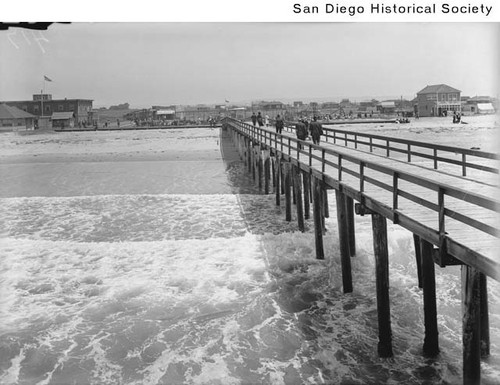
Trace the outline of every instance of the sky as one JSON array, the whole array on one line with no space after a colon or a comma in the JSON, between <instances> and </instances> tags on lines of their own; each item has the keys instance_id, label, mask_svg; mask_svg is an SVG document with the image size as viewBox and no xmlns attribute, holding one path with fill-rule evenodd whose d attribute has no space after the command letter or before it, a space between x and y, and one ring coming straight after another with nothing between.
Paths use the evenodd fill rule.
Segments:
<instances>
[{"instance_id":1,"label":"sky","mask_svg":"<svg viewBox=\"0 0 500 385\"><path fill-rule=\"evenodd\" d=\"M16 28L0 32L0 100L27 100L43 89L55 98L93 98L95 108L129 102L131 108L145 108L153 105L202 104L247 103L254 100L307 101L340 101L343 97L356 101L396 98L412 99L424 86L443 83L462 91L462 95L499 95L500 23L298 23L276 22L266 23L148 22L80 23L54 24L47 31L35 32ZM43 82L44 75L54 81Z\"/></svg>"}]
</instances>

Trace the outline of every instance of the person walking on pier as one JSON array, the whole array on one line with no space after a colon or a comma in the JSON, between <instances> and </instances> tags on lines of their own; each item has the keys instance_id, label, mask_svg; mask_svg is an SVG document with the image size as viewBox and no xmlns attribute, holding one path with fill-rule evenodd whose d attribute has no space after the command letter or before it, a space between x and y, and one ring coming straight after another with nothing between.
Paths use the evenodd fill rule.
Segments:
<instances>
[{"instance_id":1,"label":"person walking on pier","mask_svg":"<svg viewBox=\"0 0 500 385\"><path fill-rule=\"evenodd\" d=\"M284 126L284 120L280 117L279 113L276 117L275 121L276 133L277 133L281 134Z\"/></svg>"},{"instance_id":2,"label":"person walking on pier","mask_svg":"<svg viewBox=\"0 0 500 385\"><path fill-rule=\"evenodd\" d=\"M296 125L296 131L297 139L302 140L306 140L307 136L307 129L305 123L301 120L300 119ZM299 150L302 149L302 146L299 142L298 144L298 148Z\"/></svg>"},{"instance_id":3,"label":"person walking on pier","mask_svg":"<svg viewBox=\"0 0 500 385\"><path fill-rule=\"evenodd\" d=\"M321 136L323 133L322 127L321 123L317 122L317 117L315 116L309 126L309 130L314 144L319 145Z\"/></svg>"},{"instance_id":4,"label":"person walking on pier","mask_svg":"<svg viewBox=\"0 0 500 385\"><path fill-rule=\"evenodd\" d=\"M257 118L257 122L259 125L259 127L262 127L264 125L263 120L263 116L262 118L261 112L258 112Z\"/></svg>"},{"instance_id":5,"label":"person walking on pier","mask_svg":"<svg viewBox=\"0 0 500 385\"><path fill-rule=\"evenodd\" d=\"M253 126L256 126L257 121L257 117L254 112L253 114L252 112L251 119Z\"/></svg>"},{"instance_id":6,"label":"person walking on pier","mask_svg":"<svg viewBox=\"0 0 500 385\"><path fill-rule=\"evenodd\" d=\"M265 118L265 126L268 127L269 125L269 117L266 113Z\"/></svg>"}]
</instances>

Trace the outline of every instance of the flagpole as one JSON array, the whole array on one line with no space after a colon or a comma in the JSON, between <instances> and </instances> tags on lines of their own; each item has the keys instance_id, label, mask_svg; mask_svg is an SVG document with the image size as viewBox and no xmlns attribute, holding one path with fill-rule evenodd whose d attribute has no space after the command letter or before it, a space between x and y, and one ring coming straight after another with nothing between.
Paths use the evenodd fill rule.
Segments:
<instances>
[{"instance_id":1,"label":"flagpole","mask_svg":"<svg viewBox=\"0 0 500 385\"><path fill-rule=\"evenodd\" d=\"M45 79L44 79L42 88L41 93L41 115L43 118L43 97L45 85Z\"/></svg>"}]
</instances>

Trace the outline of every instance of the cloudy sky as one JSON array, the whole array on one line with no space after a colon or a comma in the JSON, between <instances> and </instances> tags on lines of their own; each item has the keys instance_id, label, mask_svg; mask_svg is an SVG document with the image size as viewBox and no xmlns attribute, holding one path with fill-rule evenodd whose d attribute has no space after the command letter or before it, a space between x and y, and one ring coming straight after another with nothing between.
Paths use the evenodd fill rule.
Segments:
<instances>
[{"instance_id":1,"label":"cloudy sky","mask_svg":"<svg viewBox=\"0 0 500 385\"><path fill-rule=\"evenodd\" d=\"M174 104L223 103L226 99L235 103L261 99L337 101L345 97L358 101L376 98L402 97L410 98L427 85L444 83L461 90L463 95L498 95L499 42L500 28L498 23L131 23L82 23L52 25L48 31L36 32L14 29L0 32L0 100L26 100L42 89L44 74L54 81L45 83L45 92L56 98L91 98L97 107L127 102L133 107Z\"/></svg>"}]
</instances>

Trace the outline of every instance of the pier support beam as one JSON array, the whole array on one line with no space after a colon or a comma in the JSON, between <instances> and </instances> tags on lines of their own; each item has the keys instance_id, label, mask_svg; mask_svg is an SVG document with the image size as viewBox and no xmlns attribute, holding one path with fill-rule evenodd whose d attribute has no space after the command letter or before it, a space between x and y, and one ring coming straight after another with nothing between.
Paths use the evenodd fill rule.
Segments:
<instances>
[{"instance_id":1,"label":"pier support beam","mask_svg":"<svg viewBox=\"0 0 500 385\"><path fill-rule=\"evenodd\" d=\"M314 228L315 236L316 258L319 259L324 259L323 234L321 219L322 213L322 206L321 189L320 182L317 178L313 177L313 208Z\"/></svg>"},{"instance_id":2,"label":"pier support beam","mask_svg":"<svg viewBox=\"0 0 500 385\"><path fill-rule=\"evenodd\" d=\"M253 143L251 150L251 157L252 177L255 183L256 177L256 147Z\"/></svg>"},{"instance_id":3,"label":"pier support beam","mask_svg":"<svg viewBox=\"0 0 500 385\"><path fill-rule=\"evenodd\" d=\"M480 273L480 313L481 323L480 327L481 333L481 357L484 358L490 356L490 344L489 321L488 296L487 291L487 279L486 274Z\"/></svg>"},{"instance_id":4,"label":"pier support beam","mask_svg":"<svg viewBox=\"0 0 500 385\"><path fill-rule=\"evenodd\" d=\"M328 192L325 184L322 185L323 199L323 210L324 218L329 218L329 209L328 196Z\"/></svg>"},{"instance_id":5,"label":"pier support beam","mask_svg":"<svg viewBox=\"0 0 500 385\"><path fill-rule=\"evenodd\" d=\"M321 202L322 207L321 216L321 223L323 235L325 235L326 231L325 218L329 217L329 213L328 202L326 186L321 182L320 181L321 191L321 196L322 204Z\"/></svg>"},{"instance_id":6,"label":"pier support beam","mask_svg":"<svg viewBox=\"0 0 500 385\"><path fill-rule=\"evenodd\" d=\"M264 192L266 195L269 194L270 188L270 160L270 152L269 150L265 150L263 151L264 165Z\"/></svg>"},{"instance_id":7,"label":"pier support beam","mask_svg":"<svg viewBox=\"0 0 500 385\"><path fill-rule=\"evenodd\" d=\"M463 381L464 385L480 385L481 380L480 359L481 354L480 309L480 272L476 269L467 265L462 265L462 287L463 329Z\"/></svg>"},{"instance_id":8,"label":"pier support beam","mask_svg":"<svg viewBox=\"0 0 500 385\"><path fill-rule=\"evenodd\" d=\"M343 289L344 293L352 292L353 288L352 281L352 277L350 255L349 239L348 222L346 204L346 198L345 194L338 190L335 190L336 196L337 219L338 227L342 271Z\"/></svg>"},{"instance_id":9,"label":"pier support beam","mask_svg":"<svg viewBox=\"0 0 500 385\"><path fill-rule=\"evenodd\" d=\"M275 164L276 164L274 160L277 156L276 153L273 158L272 154L270 157L271 171L271 178L273 183L273 187L276 187L276 173Z\"/></svg>"},{"instance_id":10,"label":"pier support beam","mask_svg":"<svg viewBox=\"0 0 500 385\"><path fill-rule=\"evenodd\" d=\"M284 183L285 195L285 201L286 205L285 209L286 221L291 221L292 219L292 207L291 184L291 175L290 168L291 170L291 165L289 162L285 162L283 166L283 171L285 179Z\"/></svg>"},{"instance_id":11,"label":"pier support beam","mask_svg":"<svg viewBox=\"0 0 500 385\"><path fill-rule=\"evenodd\" d=\"M292 166L293 178L293 183L296 199L296 209L298 225L300 231L303 232L305 231L304 217L303 212L302 188L301 174L300 170L298 166Z\"/></svg>"},{"instance_id":12,"label":"pier support beam","mask_svg":"<svg viewBox=\"0 0 500 385\"><path fill-rule=\"evenodd\" d=\"M285 194L285 178L286 172L285 174L285 169L284 165L286 164L286 160L283 164L283 162L281 162L282 167L281 174L281 194Z\"/></svg>"},{"instance_id":13,"label":"pier support beam","mask_svg":"<svg viewBox=\"0 0 500 385\"><path fill-rule=\"evenodd\" d=\"M372 213L372 225L376 272L376 282L377 300L378 320L379 334L378 353L380 357L393 357L392 344L392 338L390 312L389 287L389 268L387 238L387 227L386 218L377 213Z\"/></svg>"},{"instance_id":14,"label":"pier support beam","mask_svg":"<svg viewBox=\"0 0 500 385\"><path fill-rule=\"evenodd\" d=\"M347 220L349 240L349 246L350 256L353 257L356 255L355 228L354 207L354 203L353 198L346 196L345 198L346 206Z\"/></svg>"},{"instance_id":15,"label":"pier support beam","mask_svg":"<svg viewBox=\"0 0 500 385\"><path fill-rule=\"evenodd\" d=\"M281 195L281 183L280 183L282 178L281 163L281 159L279 155L278 156L277 154L275 164L276 162L275 171L275 187L276 205L280 207Z\"/></svg>"},{"instance_id":16,"label":"pier support beam","mask_svg":"<svg viewBox=\"0 0 500 385\"><path fill-rule=\"evenodd\" d=\"M310 218L310 206L311 200L310 202L311 192L311 178L309 173L305 172L304 171L302 176L303 178L304 200L304 217L306 220Z\"/></svg>"},{"instance_id":17,"label":"pier support beam","mask_svg":"<svg viewBox=\"0 0 500 385\"><path fill-rule=\"evenodd\" d=\"M422 282L422 265L421 248L421 244L419 235L413 234L415 253L416 265L417 269L418 287L421 288L423 287Z\"/></svg>"},{"instance_id":18,"label":"pier support beam","mask_svg":"<svg viewBox=\"0 0 500 385\"><path fill-rule=\"evenodd\" d=\"M253 152L252 142L248 139L246 139L246 148L247 162L248 172L251 172L252 170L252 150Z\"/></svg>"},{"instance_id":19,"label":"pier support beam","mask_svg":"<svg viewBox=\"0 0 500 385\"><path fill-rule=\"evenodd\" d=\"M263 173L263 153L260 146L257 146L257 158L258 178L258 187L260 191L262 189Z\"/></svg>"},{"instance_id":20,"label":"pier support beam","mask_svg":"<svg viewBox=\"0 0 500 385\"><path fill-rule=\"evenodd\" d=\"M439 354L438 326L437 317L436 297L435 266L433 256L433 245L422 238L420 242L421 262L421 268L423 292L424 312L425 338L424 339L423 352L426 357L433 357Z\"/></svg>"}]
</instances>

